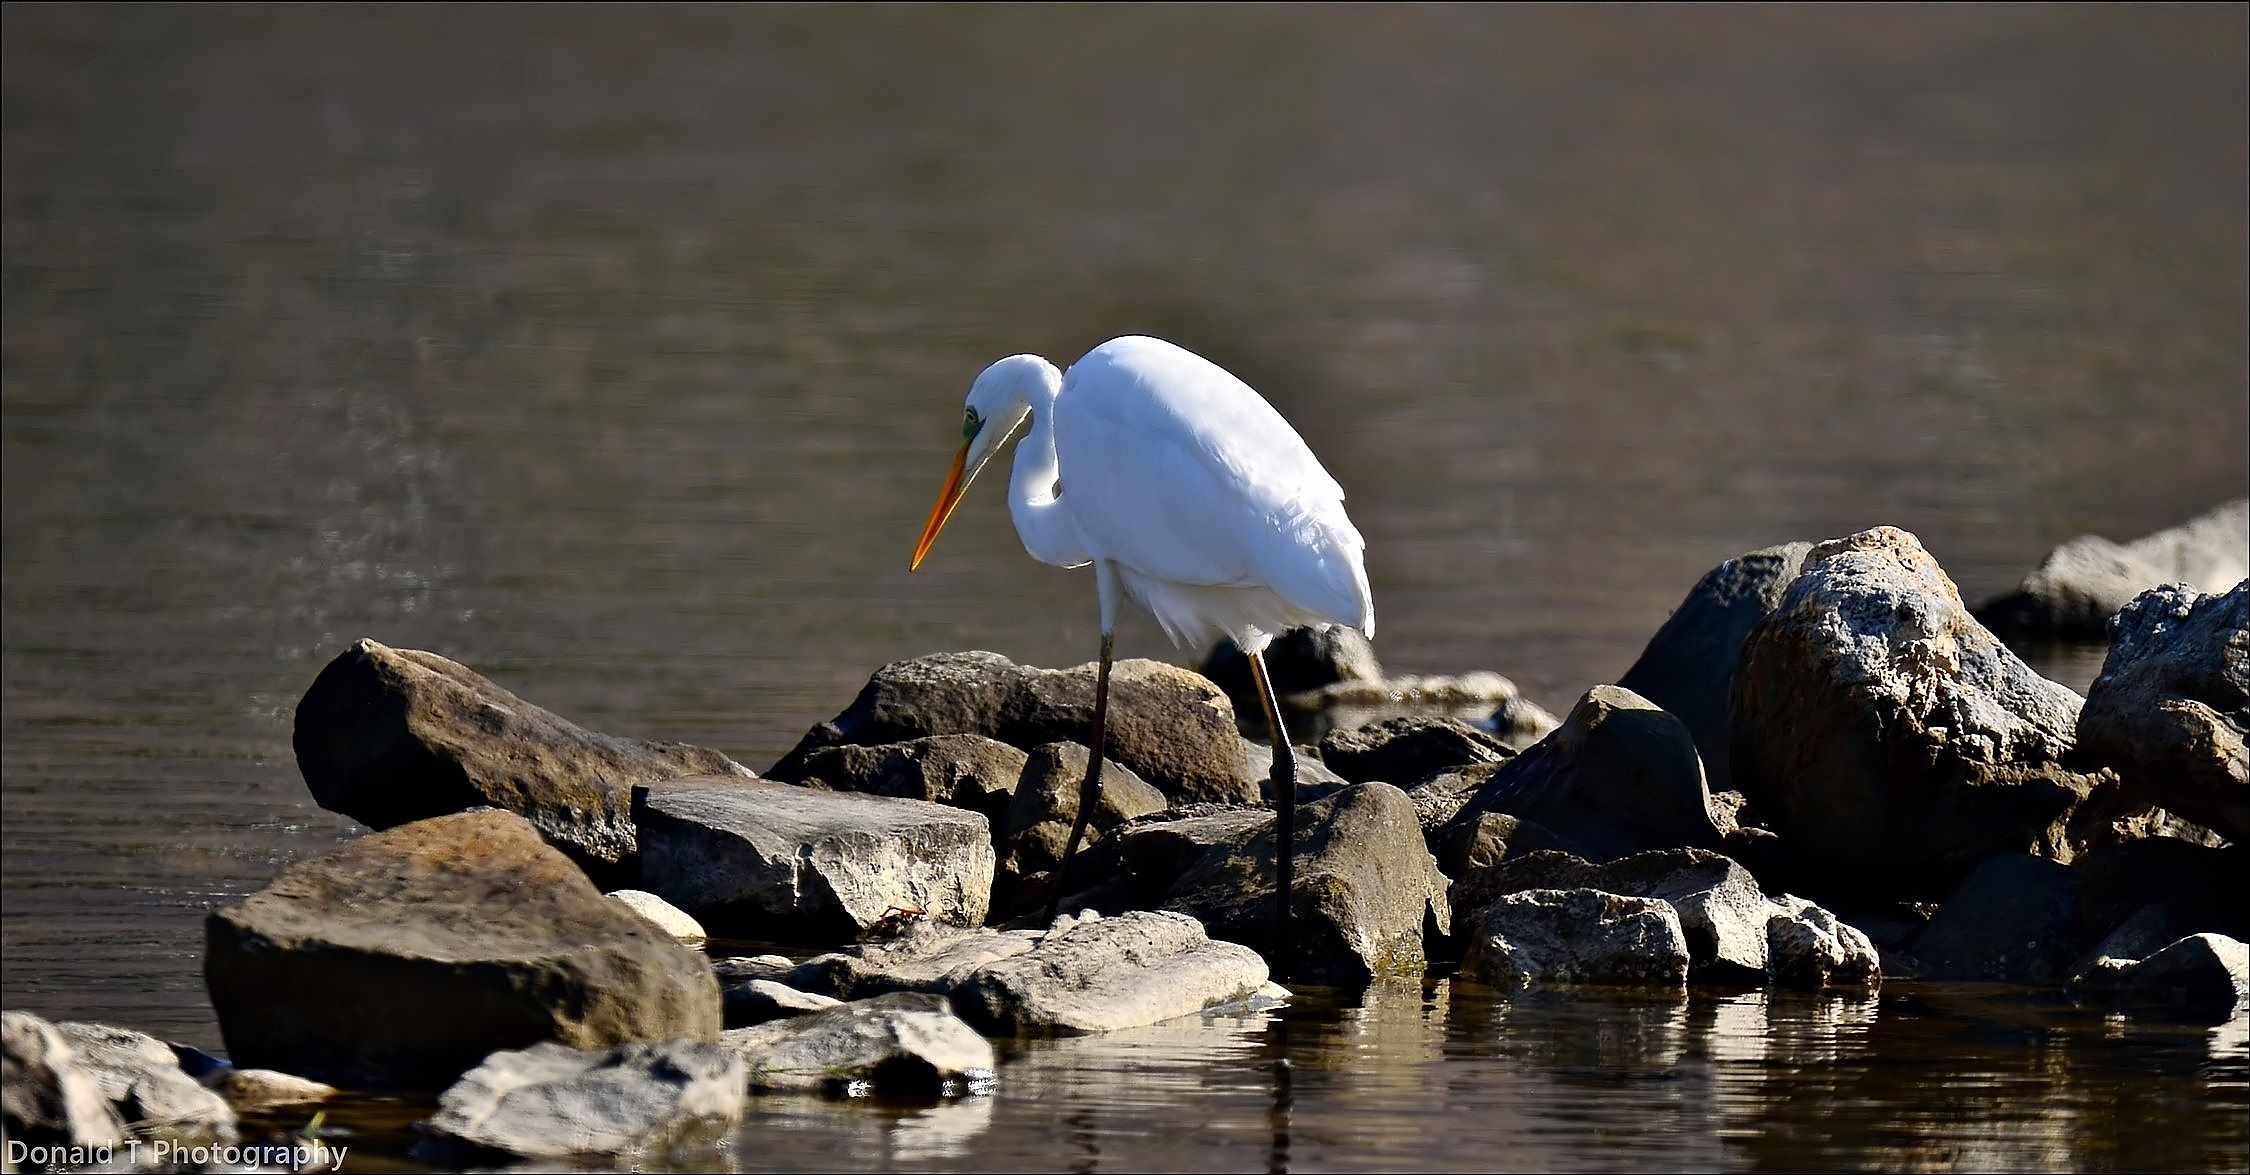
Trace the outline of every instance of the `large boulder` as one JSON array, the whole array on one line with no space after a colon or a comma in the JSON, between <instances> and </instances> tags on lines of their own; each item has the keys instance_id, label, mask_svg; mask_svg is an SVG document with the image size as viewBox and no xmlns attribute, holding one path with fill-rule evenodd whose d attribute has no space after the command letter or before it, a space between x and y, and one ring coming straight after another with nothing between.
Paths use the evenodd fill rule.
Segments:
<instances>
[{"instance_id":1,"label":"large boulder","mask_svg":"<svg viewBox=\"0 0 2250 1175\"><path fill-rule=\"evenodd\" d=\"M1022 666L989 651L935 654L891 663L876 672L851 705L831 720L817 725L767 773L774 779L809 779L814 752L826 746L883 744L947 734L978 734L1027 750L1049 742L1088 739L1094 702L1096 667L1093 663L1059 671ZM1104 752L1178 802L1255 802L1259 790L1248 774L1231 704L1217 687L1193 672L1151 660L1129 659L1113 665Z\"/></svg>"},{"instance_id":2,"label":"large boulder","mask_svg":"<svg viewBox=\"0 0 2250 1175\"><path fill-rule=\"evenodd\" d=\"M2174 582L2199 592L2219 593L2250 575L2250 499L2237 499L2178 525L2123 545L2098 536L2081 536L2054 548L2014 591L1981 605L1976 612L1984 623L2003 633L2097 641L2103 638L2112 617L2143 591Z\"/></svg>"},{"instance_id":3,"label":"large boulder","mask_svg":"<svg viewBox=\"0 0 2250 1175\"><path fill-rule=\"evenodd\" d=\"M1768 973L1768 921L1775 910L1754 879L1742 866L1717 853L1684 848L1645 852L1599 864L1565 853L1544 851L1509 856L1495 867L1470 873L1454 884L1455 923L1467 924L1477 908L1502 895L1536 889L1555 890L1592 889L1619 895L1660 899L1672 907L1677 915L1690 953L1690 976L1699 982L1762 984Z\"/></svg>"},{"instance_id":4,"label":"large boulder","mask_svg":"<svg viewBox=\"0 0 2250 1175\"><path fill-rule=\"evenodd\" d=\"M80 1064L70 1044L53 1025L35 1015L12 1010L0 1013L0 1126L8 1143L36 1147L116 1147L126 1140L125 1129L93 1073Z\"/></svg>"},{"instance_id":5,"label":"large boulder","mask_svg":"<svg viewBox=\"0 0 2250 1175\"><path fill-rule=\"evenodd\" d=\"M747 777L751 772L718 752L685 744L617 737L584 729L513 694L471 670L432 652L393 648L363 638L325 666L297 707L293 743L301 772L318 804L378 829L484 806L506 809L527 818L551 843L593 870L629 869L637 845L629 808L632 785L688 775L728 774Z\"/></svg>"},{"instance_id":6,"label":"large boulder","mask_svg":"<svg viewBox=\"0 0 2250 1175\"><path fill-rule=\"evenodd\" d=\"M93 1076L98 1087L118 1118L142 1141L164 1141L184 1147L232 1145L238 1138L236 1115L226 1099L185 1072L173 1047L158 1039L137 1031L98 1023L61 1022L53 1026L69 1044L79 1066Z\"/></svg>"},{"instance_id":7,"label":"large boulder","mask_svg":"<svg viewBox=\"0 0 2250 1175\"><path fill-rule=\"evenodd\" d=\"M760 1092L872 1092L901 1097L933 1097L973 1093L990 1086L996 1062L993 1046L955 1015L944 996L918 993L894 993L747 1028L727 1030L721 1041L747 1062L750 1088Z\"/></svg>"},{"instance_id":8,"label":"large boulder","mask_svg":"<svg viewBox=\"0 0 2250 1175\"><path fill-rule=\"evenodd\" d=\"M1418 973L1424 968L1434 937L1449 933L1448 882L1428 851L1412 803L1399 788L1367 782L1301 808L1297 816L1290 958L1276 959L1271 938L1275 897L1275 821L1267 819L1205 855L1181 875L1164 906L1193 915L1214 935L1256 947L1282 976L1290 980L1348 985L1365 984L1377 975Z\"/></svg>"},{"instance_id":9,"label":"large boulder","mask_svg":"<svg viewBox=\"0 0 2250 1175\"><path fill-rule=\"evenodd\" d=\"M2129 794L2214 829L2236 843L2250 842L2250 689L2250 579L2219 595L2201 595L2178 585L2156 588L2137 597L2118 614L2104 668L2089 690L2076 730L2080 752L2118 772Z\"/></svg>"},{"instance_id":10,"label":"large boulder","mask_svg":"<svg viewBox=\"0 0 2250 1175\"><path fill-rule=\"evenodd\" d=\"M415 1155L424 1161L457 1167L479 1161L620 1158L665 1169L690 1169L685 1164L714 1157L715 1144L741 1122L748 1067L739 1053L710 1042L629 1043L602 1051L586 1051L551 1043L494 1053L441 1094L436 1114L421 1124Z\"/></svg>"},{"instance_id":11,"label":"large boulder","mask_svg":"<svg viewBox=\"0 0 2250 1175\"><path fill-rule=\"evenodd\" d=\"M1528 890L1502 896L1478 909L1460 928L1464 946L1461 974L1468 979L1508 988L1554 984L1604 984L1679 988L1685 985L1691 956L1676 912L1662 900L1618 895L1584 888L1563 890Z\"/></svg>"},{"instance_id":12,"label":"large boulder","mask_svg":"<svg viewBox=\"0 0 2250 1175\"><path fill-rule=\"evenodd\" d=\"M1454 818L1456 824L1471 823L1494 811L1537 824L1586 857L1604 860L1641 851L1679 846L1718 847L1721 835L1692 735L1680 721L1629 690L1604 684L1588 691L1554 733L1498 768Z\"/></svg>"},{"instance_id":13,"label":"large boulder","mask_svg":"<svg viewBox=\"0 0 2250 1175\"><path fill-rule=\"evenodd\" d=\"M271 1067L354 1088L440 1088L494 1051L550 1040L587 1049L638 1040L714 1039L721 1023L719 990L703 957L604 895L523 818L493 809L423 820L350 842L331 854L291 866L266 888L207 917L205 977L231 1056L240 1065Z\"/></svg>"},{"instance_id":14,"label":"large boulder","mask_svg":"<svg viewBox=\"0 0 2250 1175\"><path fill-rule=\"evenodd\" d=\"M1721 563L1698 580L1617 684L1677 717L1691 733L1713 790L1730 788L1729 700L1743 640L1778 605L1787 586L1798 574L1812 543L1794 542L1756 550Z\"/></svg>"},{"instance_id":15,"label":"large boulder","mask_svg":"<svg viewBox=\"0 0 2250 1175\"><path fill-rule=\"evenodd\" d=\"M1004 827L1008 808L1026 766L1025 751L974 733L912 739L898 743L870 746L844 744L810 751L797 762L789 780L832 789L940 803L983 813L997 830Z\"/></svg>"},{"instance_id":16,"label":"large boulder","mask_svg":"<svg viewBox=\"0 0 2250 1175\"><path fill-rule=\"evenodd\" d=\"M1357 628L1330 624L1293 629L1274 639L1264 652L1269 679L1278 697L1286 701L1294 695L1342 682L1380 682L1385 675L1370 641ZM1202 664L1200 672L1228 695L1237 714L1257 720L1262 708L1248 658L1231 640L1221 640L1213 646Z\"/></svg>"},{"instance_id":17,"label":"large boulder","mask_svg":"<svg viewBox=\"0 0 2250 1175\"><path fill-rule=\"evenodd\" d=\"M1354 782L1386 782L1402 788L1441 773L1479 765L1498 764L1515 753L1491 735L1455 718L1397 717L1353 729L1331 732L1321 743L1321 759L1325 766L1342 778Z\"/></svg>"},{"instance_id":18,"label":"large boulder","mask_svg":"<svg viewBox=\"0 0 2250 1175\"><path fill-rule=\"evenodd\" d=\"M2091 944L2078 910L2081 880L2076 870L2020 852L1993 856L1970 872L1940 906L1938 912L1916 938L1911 952L1921 978L2046 984L2063 981L2072 963Z\"/></svg>"},{"instance_id":19,"label":"large boulder","mask_svg":"<svg viewBox=\"0 0 2250 1175\"><path fill-rule=\"evenodd\" d=\"M826 791L762 780L707 777L671 781L636 790L635 810L641 845L641 885L723 933L766 939L851 939L900 911L960 925L979 925L987 914L995 860L986 819L977 813L921 801Z\"/></svg>"},{"instance_id":20,"label":"large boulder","mask_svg":"<svg viewBox=\"0 0 2250 1175\"><path fill-rule=\"evenodd\" d=\"M2081 700L2069 689L2040 677L1966 613L1954 584L1911 533L1881 526L1815 547L1776 610L1746 637L1733 688L1732 779L1772 830L1800 878L1819 890L1900 895L1935 894L1991 853L2035 849L2064 860L2077 850L2066 830L2069 812L2099 781L2066 765Z\"/></svg>"},{"instance_id":21,"label":"large boulder","mask_svg":"<svg viewBox=\"0 0 2250 1175\"><path fill-rule=\"evenodd\" d=\"M986 964L957 985L953 993L953 1004L971 1024L994 1035L1078 1035L1138 1027L1247 1001L1267 985L1267 967L1256 953L1241 945L1210 940L1195 919L1179 913L1137 911L1106 918L1095 915L1060 918L1032 951Z\"/></svg>"}]
</instances>

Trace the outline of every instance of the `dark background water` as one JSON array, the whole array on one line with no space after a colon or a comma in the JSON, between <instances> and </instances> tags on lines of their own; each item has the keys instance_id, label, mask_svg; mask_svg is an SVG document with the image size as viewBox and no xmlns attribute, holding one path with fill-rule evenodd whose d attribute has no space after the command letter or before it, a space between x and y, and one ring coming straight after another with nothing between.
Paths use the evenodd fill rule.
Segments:
<instances>
[{"instance_id":1,"label":"dark background water","mask_svg":"<svg viewBox=\"0 0 2250 1175\"><path fill-rule=\"evenodd\" d=\"M2084 531L2129 538L2241 493L2250 474L2244 8L1999 9L87 9L10 7L4 11L4 541L0 541L0 821L5 838L0 1000L217 1043L198 975L201 911L353 830L309 803L287 746L292 705L322 663L358 635L442 651L595 728L708 743L762 767L890 657L969 646L1054 665L1093 655L1091 582L1027 560L992 489L980 486L919 576L903 562L952 446L966 382L993 356L1030 349L1064 362L1118 332L1162 333L1235 369L1283 409L1346 487L1369 549L1385 663L1406 672L1498 668L1552 709L1619 673L1697 574L1745 548L1890 523L1917 531L1973 599L2009 586L2051 544ZM2057 1038L2072 1072L2102 1067L2100 1034ZM1145 620L1123 633L1126 654L1171 655ZM2099 653L2042 662L2082 687ZM2241 1080L2215 1097L2240 1122Z\"/></svg>"}]
</instances>

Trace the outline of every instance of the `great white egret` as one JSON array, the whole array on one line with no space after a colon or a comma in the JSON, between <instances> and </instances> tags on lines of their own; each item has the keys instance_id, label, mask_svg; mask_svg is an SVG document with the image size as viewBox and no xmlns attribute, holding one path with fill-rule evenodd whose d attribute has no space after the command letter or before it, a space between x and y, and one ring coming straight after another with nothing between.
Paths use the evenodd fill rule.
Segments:
<instances>
[{"instance_id":1,"label":"great white egret","mask_svg":"<svg viewBox=\"0 0 2250 1175\"><path fill-rule=\"evenodd\" d=\"M1050 920L1064 893L1064 876L1100 794L1109 680L1120 600L1128 596L1146 608L1176 645L1226 635L1249 657L1273 747L1272 785L1277 800L1274 962L1277 972L1288 960L1295 823L1295 759L1262 654L1274 636L1291 628L1329 622L1350 625L1373 637L1374 615L1362 537L1344 511L1344 492L1286 420L1253 389L1217 365L1177 345L1130 335L1103 343L1062 373L1039 355L1018 354L994 362L975 379L966 397L961 445L911 556L917 570L970 484L1010 438L1029 424L1015 458L1009 501L1016 530L1032 558L1067 569L1093 564L1099 601L1101 648L1087 774L1070 840L1052 882Z\"/></svg>"}]
</instances>

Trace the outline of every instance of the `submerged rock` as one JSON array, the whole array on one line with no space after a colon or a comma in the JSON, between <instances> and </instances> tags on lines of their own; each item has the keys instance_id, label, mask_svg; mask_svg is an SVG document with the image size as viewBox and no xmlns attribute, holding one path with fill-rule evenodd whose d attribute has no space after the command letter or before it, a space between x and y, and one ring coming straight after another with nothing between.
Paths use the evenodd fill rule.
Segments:
<instances>
[{"instance_id":1,"label":"submerged rock","mask_svg":"<svg viewBox=\"0 0 2250 1175\"><path fill-rule=\"evenodd\" d=\"M0 1011L0 1124L9 1143L30 1146L115 1147L125 1142L126 1132L92 1072L82 1066L70 1044L52 1024L27 1012Z\"/></svg>"},{"instance_id":2,"label":"submerged rock","mask_svg":"<svg viewBox=\"0 0 2250 1175\"><path fill-rule=\"evenodd\" d=\"M1049 742L1086 740L1091 722L1096 666L1089 664L1063 670L1029 668L987 651L937 654L890 663L876 672L851 705L830 721L815 726L768 774L779 779L807 779L813 753L823 747L884 744L941 735L976 734L1027 750ZM1113 666L1105 753L1177 802L1248 802L1257 799L1257 787L1248 777L1231 704L1217 686L1189 671L1149 660L1129 659Z\"/></svg>"},{"instance_id":3,"label":"submerged rock","mask_svg":"<svg viewBox=\"0 0 2250 1175\"><path fill-rule=\"evenodd\" d=\"M2063 981L2070 965L2088 946L2078 908L2080 881L2077 872L2054 862L2019 853L1998 855L1976 866L1940 905L1937 914L1916 938L1912 951L1921 978L2043 984Z\"/></svg>"},{"instance_id":4,"label":"submerged rock","mask_svg":"<svg viewBox=\"0 0 2250 1175\"><path fill-rule=\"evenodd\" d=\"M2141 593L2164 584L2182 583L2198 592L2221 593L2250 574L2250 499L2236 499L2198 517L2123 545L2097 536L2082 536L2056 547L2014 591L1980 606L1976 614L1986 624L2001 632L2098 641L2105 636L2111 618Z\"/></svg>"},{"instance_id":5,"label":"submerged rock","mask_svg":"<svg viewBox=\"0 0 2250 1175\"><path fill-rule=\"evenodd\" d=\"M1684 987L1690 963L1689 949L1676 912L1662 900L1617 895L1584 888L1531 890L1504 895L1478 909L1460 928L1465 943L1461 975L1474 980L1508 988L1554 984L1594 984Z\"/></svg>"},{"instance_id":6,"label":"submerged rock","mask_svg":"<svg viewBox=\"0 0 2250 1175\"><path fill-rule=\"evenodd\" d=\"M557 1160L616 1157L661 1167L708 1150L742 1120L746 1067L740 1054L710 1042L633 1043L601 1051L585 1051L550 1043L493 1054L440 1095L437 1114L421 1124L415 1155L427 1162L455 1165L496 1158Z\"/></svg>"},{"instance_id":7,"label":"submerged rock","mask_svg":"<svg viewBox=\"0 0 2250 1175\"><path fill-rule=\"evenodd\" d=\"M1680 719L1694 739L1712 790L1730 788L1729 707L1733 680L1745 636L1777 607L1786 588L1799 572L1812 543L1794 542L1756 550L1723 562L1702 577L1653 636L1637 660L1616 683Z\"/></svg>"},{"instance_id":8,"label":"submerged rock","mask_svg":"<svg viewBox=\"0 0 2250 1175\"><path fill-rule=\"evenodd\" d=\"M1680 846L1716 847L1722 840L1692 737L1681 722L1627 689L1604 685L1588 690L1559 729L1496 770L1454 818L1456 823L1473 822L1494 811L1535 823L1584 856L1603 860L1647 850Z\"/></svg>"},{"instance_id":9,"label":"submerged rock","mask_svg":"<svg viewBox=\"0 0 2250 1175\"><path fill-rule=\"evenodd\" d=\"M978 734L955 734L920 738L879 746L840 745L812 750L795 762L786 782L802 782L836 790L929 801L983 813L996 830L1005 827L1008 809L1027 762L1024 751Z\"/></svg>"},{"instance_id":10,"label":"submerged rock","mask_svg":"<svg viewBox=\"0 0 2250 1175\"><path fill-rule=\"evenodd\" d=\"M726 1031L721 1042L748 1063L750 1088L762 1092L878 1093L906 1097L936 1097L975 1092L991 1081L996 1060L992 1046L955 1015L943 996L917 993L894 993L753 1027Z\"/></svg>"},{"instance_id":11,"label":"submerged rock","mask_svg":"<svg viewBox=\"0 0 2250 1175\"><path fill-rule=\"evenodd\" d=\"M637 790L635 811L641 838L641 884L722 931L766 939L854 937L899 911L961 925L979 925L987 913L995 864L987 823L979 814L928 802L824 791L768 781L717 777L679 780Z\"/></svg>"},{"instance_id":12,"label":"submerged rock","mask_svg":"<svg viewBox=\"0 0 2250 1175\"><path fill-rule=\"evenodd\" d=\"M1298 810L1290 958L1274 959L1271 938L1275 888L1275 821L1270 817L1203 855L1179 877L1165 901L1166 907L1193 915L1215 935L1257 948L1286 979L1357 986L1378 975L1419 973L1425 965L1431 937L1449 934L1448 882L1427 850L1412 802L1388 783L1360 784Z\"/></svg>"},{"instance_id":13,"label":"submerged rock","mask_svg":"<svg viewBox=\"0 0 2250 1175\"><path fill-rule=\"evenodd\" d=\"M159 1140L186 1147L234 1144L238 1137L236 1114L227 1101L184 1071L172 1046L144 1033L99 1023L61 1022L53 1026L69 1044L79 1067L91 1076L118 1119L127 1125L134 1137L150 1143Z\"/></svg>"},{"instance_id":14,"label":"submerged rock","mask_svg":"<svg viewBox=\"0 0 2250 1175\"><path fill-rule=\"evenodd\" d=\"M241 1065L271 1067L356 1088L439 1088L495 1051L551 1040L579 1047L600 1047L633 1040L712 1039L721 1023L718 988L704 958L601 894L580 870L513 813L485 810L421 821L351 841L332 853L292 866L264 890L208 916L205 977L230 1053Z\"/></svg>"},{"instance_id":15,"label":"submerged rock","mask_svg":"<svg viewBox=\"0 0 2250 1175\"><path fill-rule=\"evenodd\" d=\"M1814 547L1776 610L1746 637L1734 685L1731 746L1733 781L1750 799L1801 876L1829 891L1889 895L1939 892L1986 855L2034 849L2066 860L2074 851L2065 818L2097 781L2065 765L2081 701L2069 689L2040 677L1968 615L1951 580L1910 533L1883 526Z\"/></svg>"},{"instance_id":16,"label":"submerged rock","mask_svg":"<svg viewBox=\"0 0 2250 1175\"><path fill-rule=\"evenodd\" d=\"M1197 920L1180 913L1136 911L1113 917L1063 917L1030 952L984 965L953 989L953 1003L970 1023L994 1035L1078 1035L1143 1026L1249 1000L1267 986L1267 964L1245 946L1210 940Z\"/></svg>"},{"instance_id":17,"label":"submerged rock","mask_svg":"<svg viewBox=\"0 0 2250 1175\"><path fill-rule=\"evenodd\" d=\"M654 894L640 890L625 889L609 891L607 897L644 918L684 945L700 946L708 939L705 930L694 918Z\"/></svg>"},{"instance_id":18,"label":"submerged rock","mask_svg":"<svg viewBox=\"0 0 2250 1175\"><path fill-rule=\"evenodd\" d=\"M1836 986L1867 987L1879 983L1882 973L1879 953L1868 936L1819 906L1792 895L1784 895L1772 903L1766 925L1769 971L1774 982L1780 986L1808 989Z\"/></svg>"},{"instance_id":19,"label":"submerged rock","mask_svg":"<svg viewBox=\"0 0 2250 1175\"><path fill-rule=\"evenodd\" d=\"M390 647L362 638L324 668L297 707L293 743L300 770L318 804L379 829L487 805L523 815L551 843L594 871L629 868L637 845L629 808L632 786L687 775L723 774L748 777L750 772L721 753L690 745L617 737L584 729L511 693L467 668L434 653Z\"/></svg>"},{"instance_id":20,"label":"submerged rock","mask_svg":"<svg viewBox=\"0 0 2250 1175\"><path fill-rule=\"evenodd\" d=\"M1467 874L1455 886L1455 920L1466 924L1476 909L1501 895L1531 890L1593 889L1612 894L1662 900L1675 910L1689 951L1691 977L1701 982L1763 983L1768 971L1768 921L1774 909L1752 876L1737 863L1716 853L1685 848L1640 853L1598 865L1566 853L1546 851L1510 856L1496 867Z\"/></svg>"},{"instance_id":21,"label":"submerged rock","mask_svg":"<svg viewBox=\"0 0 2250 1175\"><path fill-rule=\"evenodd\" d=\"M2176 585L2157 588L2136 598L2119 613L2103 670L2090 689L2076 727L2079 749L2089 758L2116 769L2129 794L2214 829L2236 843L2250 841L2250 689L2250 580L2220 595L2200 595Z\"/></svg>"},{"instance_id":22,"label":"submerged rock","mask_svg":"<svg viewBox=\"0 0 2250 1175\"><path fill-rule=\"evenodd\" d=\"M2104 957L2075 977L2073 986L2083 994L2103 998L2120 1005L2146 1010L2160 1010L2201 1022L2218 1023L2231 1019L2250 991L2250 946L2221 934L2201 933L2182 938L2140 961Z\"/></svg>"}]
</instances>

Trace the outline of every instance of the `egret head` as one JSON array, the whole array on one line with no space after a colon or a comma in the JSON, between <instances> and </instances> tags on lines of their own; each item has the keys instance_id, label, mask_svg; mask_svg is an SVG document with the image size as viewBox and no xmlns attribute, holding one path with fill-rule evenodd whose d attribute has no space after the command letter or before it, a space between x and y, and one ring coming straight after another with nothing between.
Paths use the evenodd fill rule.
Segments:
<instances>
[{"instance_id":1,"label":"egret head","mask_svg":"<svg viewBox=\"0 0 2250 1175\"><path fill-rule=\"evenodd\" d=\"M1060 374L1053 365L1037 355L1022 354L1004 358L987 367L972 384L966 398L961 422L960 445L939 495L913 551L909 570L917 570L970 484L1030 416L1034 400L1051 400L1060 383Z\"/></svg>"}]
</instances>

